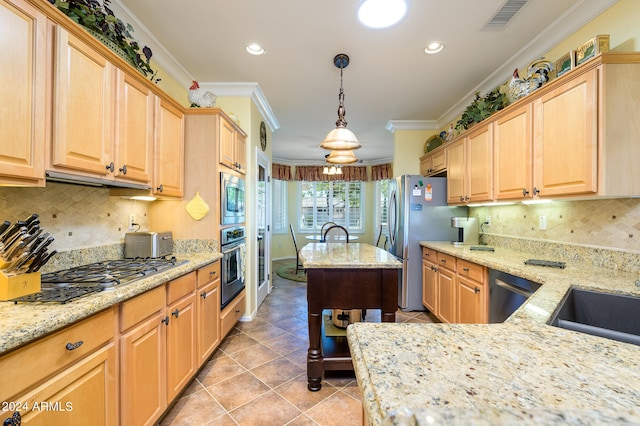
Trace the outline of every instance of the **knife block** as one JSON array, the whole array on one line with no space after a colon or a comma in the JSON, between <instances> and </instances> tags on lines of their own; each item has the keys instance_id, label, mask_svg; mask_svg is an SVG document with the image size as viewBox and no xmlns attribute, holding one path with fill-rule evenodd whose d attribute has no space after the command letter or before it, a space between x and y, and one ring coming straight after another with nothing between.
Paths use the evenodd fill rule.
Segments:
<instances>
[{"instance_id":1,"label":"knife block","mask_svg":"<svg viewBox=\"0 0 640 426\"><path fill-rule=\"evenodd\" d=\"M41 288L41 274L39 271L30 273L16 274L17 275L10 274L8 275L0 271L0 301L5 301L31 294L40 292Z\"/></svg>"}]
</instances>

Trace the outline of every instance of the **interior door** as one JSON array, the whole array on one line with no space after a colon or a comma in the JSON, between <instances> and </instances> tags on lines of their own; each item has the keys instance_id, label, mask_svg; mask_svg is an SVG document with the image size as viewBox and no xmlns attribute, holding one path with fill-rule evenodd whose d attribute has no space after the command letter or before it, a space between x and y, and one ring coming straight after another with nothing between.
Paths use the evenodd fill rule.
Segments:
<instances>
[{"instance_id":1,"label":"interior door","mask_svg":"<svg viewBox=\"0 0 640 426\"><path fill-rule=\"evenodd\" d=\"M257 268L258 286L257 303L256 308L258 308L266 297L271 291L270 270L271 260L269 250L271 243L271 218L270 214L271 210L271 178L270 173L271 167L269 159L259 151L257 151L256 205L257 253Z\"/></svg>"}]
</instances>

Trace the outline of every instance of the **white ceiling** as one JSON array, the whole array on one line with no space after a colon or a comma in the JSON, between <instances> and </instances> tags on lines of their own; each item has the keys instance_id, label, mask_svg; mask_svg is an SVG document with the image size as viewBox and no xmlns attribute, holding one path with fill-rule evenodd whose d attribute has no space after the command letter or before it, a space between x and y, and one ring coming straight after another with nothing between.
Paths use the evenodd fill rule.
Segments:
<instances>
[{"instance_id":1,"label":"white ceiling","mask_svg":"<svg viewBox=\"0 0 640 426\"><path fill-rule=\"evenodd\" d=\"M350 64L343 72L347 127L356 134L362 146L355 154L366 163L392 159L393 134L386 128L397 129L417 127L441 129L457 118L477 89L484 93L509 78L515 67L523 68L617 0L529 0L503 30L483 30L485 25L506 0L412 0L406 18L391 28L380 30L367 29L357 22L355 10L360 0L218 0L200 1L114 0L142 28L133 35L153 34L149 42L160 65L171 71L167 60L173 61L181 73L175 79L189 86L191 77L201 83L250 82L258 84L270 108L268 121L273 131L273 159L293 163L321 161L327 152L317 145L336 124L340 70L332 63L335 54L344 53L350 57ZM433 39L446 43L446 49L438 55L426 55L423 48ZM249 42L259 42L268 52L262 56L252 56L244 51Z\"/></svg>"}]
</instances>

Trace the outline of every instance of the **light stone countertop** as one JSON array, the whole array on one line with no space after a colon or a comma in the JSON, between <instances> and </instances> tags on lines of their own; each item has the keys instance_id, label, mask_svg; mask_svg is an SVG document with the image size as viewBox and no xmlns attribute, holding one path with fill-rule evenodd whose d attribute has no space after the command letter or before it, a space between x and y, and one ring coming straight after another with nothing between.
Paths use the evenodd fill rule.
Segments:
<instances>
[{"instance_id":1,"label":"light stone countertop","mask_svg":"<svg viewBox=\"0 0 640 426\"><path fill-rule=\"evenodd\" d=\"M219 253L203 253L199 254L175 254L178 261L188 261L183 264L132 283L76 299L65 304L51 303L17 303L6 301L0 301L0 354L37 339L90 316L118 303L122 302L215 261L223 256Z\"/></svg>"},{"instance_id":2,"label":"light stone countertop","mask_svg":"<svg viewBox=\"0 0 640 426\"><path fill-rule=\"evenodd\" d=\"M627 422L640 425L640 347L546 325L568 289L572 286L640 296L640 289L635 284L639 274L609 270L582 263L568 262L565 270L525 265L524 260L544 257L497 247L494 252L470 251L469 246L455 247L448 242L420 242L423 246L541 283L542 287L503 324L469 325L460 324L356 323L348 327L347 334L358 383L363 392L364 409L370 424L464 425L469 424L617 424Z\"/></svg>"},{"instance_id":3,"label":"light stone countertop","mask_svg":"<svg viewBox=\"0 0 640 426\"><path fill-rule=\"evenodd\" d=\"M402 268L402 262L385 250L379 248L369 244L359 243L309 243L302 248L299 254L305 269L331 268L338 268L371 269L375 268L390 269L398 269Z\"/></svg>"}]
</instances>

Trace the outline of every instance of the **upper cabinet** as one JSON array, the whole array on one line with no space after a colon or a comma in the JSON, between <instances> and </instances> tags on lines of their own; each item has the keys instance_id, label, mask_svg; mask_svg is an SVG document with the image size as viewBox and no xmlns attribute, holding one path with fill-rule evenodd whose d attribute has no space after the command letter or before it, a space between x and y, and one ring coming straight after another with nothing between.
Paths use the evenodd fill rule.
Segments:
<instances>
[{"instance_id":1,"label":"upper cabinet","mask_svg":"<svg viewBox=\"0 0 640 426\"><path fill-rule=\"evenodd\" d=\"M178 106L166 100L157 98L156 102L154 156L154 170L153 193L160 196L182 197L184 190L184 114Z\"/></svg>"},{"instance_id":2,"label":"upper cabinet","mask_svg":"<svg viewBox=\"0 0 640 426\"><path fill-rule=\"evenodd\" d=\"M425 156L420 157L420 171L421 175L426 176L433 176L438 174L446 170L446 156L447 152L446 148L443 146L437 148L433 151L424 155Z\"/></svg>"},{"instance_id":3,"label":"upper cabinet","mask_svg":"<svg viewBox=\"0 0 640 426\"><path fill-rule=\"evenodd\" d=\"M492 200L493 193L492 146L492 127L481 123L462 138L450 144L447 149L447 166L448 204L454 204L488 201Z\"/></svg>"},{"instance_id":4,"label":"upper cabinet","mask_svg":"<svg viewBox=\"0 0 640 426\"><path fill-rule=\"evenodd\" d=\"M246 134L225 115L223 114L220 122L218 139L220 144L220 151L219 156L221 164L239 172L243 174L246 173Z\"/></svg>"},{"instance_id":5,"label":"upper cabinet","mask_svg":"<svg viewBox=\"0 0 640 426\"><path fill-rule=\"evenodd\" d=\"M47 131L46 110L47 70L47 18L30 4L22 0L0 0L0 51L2 51L4 66L0 67L0 99L13 101L0 110L0 151L0 184L38 186L45 186L45 140Z\"/></svg>"},{"instance_id":6,"label":"upper cabinet","mask_svg":"<svg viewBox=\"0 0 640 426\"><path fill-rule=\"evenodd\" d=\"M106 59L80 39L57 25L54 71L53 141L51 156L51 169L74 173L86 173L102 178L113 175L115 164L113 160L115 80L115 67Z\"/></svg>"}]
</instances>

